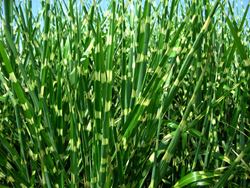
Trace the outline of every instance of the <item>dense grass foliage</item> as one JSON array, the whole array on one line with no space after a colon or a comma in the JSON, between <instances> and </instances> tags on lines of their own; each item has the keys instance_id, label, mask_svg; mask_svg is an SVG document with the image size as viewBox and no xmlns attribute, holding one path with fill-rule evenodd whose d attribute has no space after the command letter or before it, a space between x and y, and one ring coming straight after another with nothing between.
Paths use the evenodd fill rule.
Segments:
<instances>
[{"instance_id":1,"label":"dense grass foliage","mask_svg":"<svg viewBox=\"0 0 250 188\"><path fill-rule=\"evenodd\" d=\"M71 0L41 1L42 8L37 15L32 13L32 2L28 1L1 0L0 63L0 184L11 187L153 187L183 187L187 186L226 187L248 187L250 183L250 120L250 89L250 45L249 4L244 9L239 6L238 1L220 0L165 0L161 1L119 0L106 1L107 11L96 1L81 1ZM237 7L241 14L234 14Z\"/></svg>"}]
</instances>

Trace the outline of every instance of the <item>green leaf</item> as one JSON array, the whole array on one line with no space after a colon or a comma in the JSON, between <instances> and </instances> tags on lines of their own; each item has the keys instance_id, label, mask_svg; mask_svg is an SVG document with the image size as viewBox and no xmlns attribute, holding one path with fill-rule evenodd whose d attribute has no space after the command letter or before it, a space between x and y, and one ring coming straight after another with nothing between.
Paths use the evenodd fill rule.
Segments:
<instances>
[{"instance_id":1,"label":"green leaf","mask_svg":"<svg viewBox=\"0 0 250 188\"><path fill-rule=\"evenodd\" d=\"M193 183L198 182L206 182L207 179L217 178L222 175L219 173L214 172L198 171L194 171L196 172L192 172L184 176L184 177L177 181L173 187L174 188L179 188L184 187ZM209 183L208 181L207 183Z\"/></svg>"}]
</instances>

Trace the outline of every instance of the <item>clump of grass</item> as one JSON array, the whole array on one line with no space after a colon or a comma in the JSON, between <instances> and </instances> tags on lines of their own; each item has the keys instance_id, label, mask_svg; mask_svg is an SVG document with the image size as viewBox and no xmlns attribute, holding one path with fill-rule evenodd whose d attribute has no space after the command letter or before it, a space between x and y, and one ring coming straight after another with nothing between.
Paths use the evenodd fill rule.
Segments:
<instances>
[{"instance_id":1,"label":"clump of grass","mask_svg":"<svg viewBox=\"0 0 250 188\"><path fill-rule=\"evenodd\" d=\"M250 129L249 118L249 73L250 61L248 4L239 16L234 14L236 7L232 1L165 0L157 2L147 0L143 1L108 0L106 12L98 1L41 1L42 8L37 15L32 14L32 1L19 2L10 0L4 0L2 4L4 11L1 15L0 48L0 184L12 187L176 187L192 186L229 187L247 187L249 183L249 154L250 150L249 133Z\"/></svg>"}]
</instances>

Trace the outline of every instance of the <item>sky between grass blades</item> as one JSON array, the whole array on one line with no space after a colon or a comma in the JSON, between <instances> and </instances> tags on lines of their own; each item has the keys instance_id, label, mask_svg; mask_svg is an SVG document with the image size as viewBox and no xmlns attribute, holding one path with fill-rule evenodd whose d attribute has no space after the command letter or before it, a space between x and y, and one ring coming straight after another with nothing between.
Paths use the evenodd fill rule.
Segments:
<instances>
[{"instance_id":1,"label":"sky between grass blades","mask_svg":"<svg viewBox=\"0 0 250 188\"><path fill-rule=\"evenodd\" d=\"M237 12L237 13L241 14L243 13L242 9L245 9L248 3L250 3L250 1L248 0L230 0L230 2L234 2L239 5L235 7ZM33 8L33 14L35 15L39 14L38 13L41 9L41 4L40 0L32 0ZM102 0L100 3L100 7L105 11L107 9L107 5L109 0ZM250 21L250 13L248 13L248 18ZM84 2L81 0L76 0L79 2ZM158 0L157 0L156 3L160 1ZM65 2L67 2L66 0Z\"/></svg>"}]
</instances>

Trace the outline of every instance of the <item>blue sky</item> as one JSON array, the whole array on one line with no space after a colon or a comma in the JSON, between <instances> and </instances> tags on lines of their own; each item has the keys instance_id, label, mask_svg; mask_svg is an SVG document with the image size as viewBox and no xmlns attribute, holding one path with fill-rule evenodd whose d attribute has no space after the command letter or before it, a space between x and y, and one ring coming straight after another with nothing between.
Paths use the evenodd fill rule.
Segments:
<instances>
[{"instance_id":1,"label":"blue sky","mask_svg":"<svg viewBox=\"0 0 250 188\"><path fill-rule=\"evenodd\" d=\"M38 12L39 11L41 10L41 0L32 0L33 15L34 14L36 15ZM244 13L245 7L246 7L249 2L250 4L250 0L229 0L232 2L239 3L243 2L242 3L244 7L244 10L239 10L239 13L242 14ZM109 0L102 0L101 6L103 7L107 7L104 5L107 5L107 2L111 1ZM249 21L250 21L250 11L249 11L247 16ZM158 1L160 0L156 0L154 1ZM64 1L67 2L67 0ZM78 0L77 0L78 2L80 1Z\"/></svg>"},{"instance_id":2,"label":"blue sky","mask_svg":"<svg viewBox=\"0 0 250 188\"><path fill-rule=\"evenodd\" d=\"M39 13L38 12L41 8L41 4L40 0L32 0L33 9L33 13L35 14ZM244 8L246 7L249 2L250 4L250 0L242 0L242 1ZM100 6L105 6L106 4L106 2L110 1L108 0L102 0L102 5ZM241 3L240 2L240 0L231 0L231 2ZM248 13L248 18L250 21L250 10ZM244 10L238 10L241 11L242 12L239 12L243 14Z\"/></svg>"}]
</instances>

